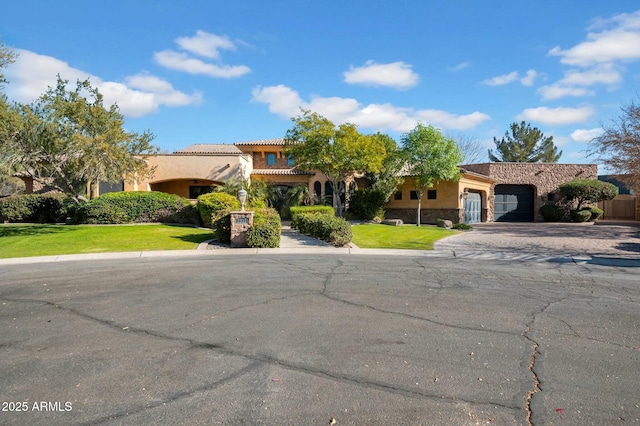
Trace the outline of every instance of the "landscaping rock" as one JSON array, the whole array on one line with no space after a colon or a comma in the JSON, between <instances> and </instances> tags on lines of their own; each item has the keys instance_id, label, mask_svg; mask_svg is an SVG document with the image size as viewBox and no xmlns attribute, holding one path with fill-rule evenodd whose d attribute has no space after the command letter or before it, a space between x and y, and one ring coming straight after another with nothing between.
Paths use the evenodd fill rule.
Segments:
<instances>
[{"instance_id":1,"label":"landscaping rock","mask_svg":"<svg viewBox=\"0 0 640 426\"><path fill-rule=\"evenodd\" d=\"M401 226L403 225L403 221L400 219L386 219L382 221L382 225L383 224L394 226Z\"/></svg>"},{"instance_id":2,"label":"landscaping rock","mask_svg":"<svg viewBox=\"0 0 640 426\"><path fill-rule=\"evenodd\" d=\"M437 224L438 227L441 227L446 229L450 229L454 226L453 225L452 221L448 220L439 220Z\"/></svg>"}]
</instances>

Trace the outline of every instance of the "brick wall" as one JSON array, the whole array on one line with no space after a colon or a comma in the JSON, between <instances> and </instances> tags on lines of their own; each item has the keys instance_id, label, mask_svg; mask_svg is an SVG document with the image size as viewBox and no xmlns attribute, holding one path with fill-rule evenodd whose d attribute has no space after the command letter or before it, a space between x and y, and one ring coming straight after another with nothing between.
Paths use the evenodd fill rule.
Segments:
<instances>
[{"instance_id":1,"label":"brick wall","mask_svg":"<svg viewBox=\"0 0 640 426\"><path fill-rule=\"evenodd\" d=\"M490 190L494 191L496 185L504 184L529 185L534 188L534 215L535 221L542 221L543 219L539 212L539 208L544 205L549 194L558 190L559 185L578 178L585 179L597 179L597 164L559 164L537 163L483 163L460 166L464 169L489 176L497 181ZM491 198L488 208L488 214L489 220L493 220L494 202Z\"/></svg>"}]
</instances>

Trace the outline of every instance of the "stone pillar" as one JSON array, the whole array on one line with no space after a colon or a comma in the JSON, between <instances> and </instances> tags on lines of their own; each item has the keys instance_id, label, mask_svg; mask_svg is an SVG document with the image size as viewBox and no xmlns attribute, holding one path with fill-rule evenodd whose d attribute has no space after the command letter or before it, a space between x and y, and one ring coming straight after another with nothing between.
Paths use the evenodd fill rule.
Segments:
<instances>
[{"instance_id":1,"label":"stone pillar","mask_svg":"<svg viewBox=\"0 0 640 426\"><path fill-rule=\"evenodd\" d=\"M247 238L247 232L253 224L253 219L254 211L233 211L230 213L231 227L231 234L230 245L232 248L241 247L248 247L246 242Z\"/></svg>"}]
</instances>

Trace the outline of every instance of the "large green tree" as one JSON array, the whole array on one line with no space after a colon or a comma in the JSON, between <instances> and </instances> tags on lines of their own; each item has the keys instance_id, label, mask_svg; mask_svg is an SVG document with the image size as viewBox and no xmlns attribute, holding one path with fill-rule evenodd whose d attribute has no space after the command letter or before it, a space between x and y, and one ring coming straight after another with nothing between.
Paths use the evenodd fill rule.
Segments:
<instances>
[{"instance_id":1,"label":"large green tree","mask_svg":"<svg viewBox=\"0 0 640 426\"><path fill-rule=\"evenodd\" d=\"M333 186L333 203L338 209L338 213L341 217L343 208L338 192L338 184L352 178L356 173L375 172L379 171L386 154L384 142L379 135L364 135L359 132L354 124L347 123L337 126L326 118L314 112L303 109L301 115L292 118L294 126L286 132L284 152L292 156L297 167L310 170L318 170L324 173Z\"/></svg>"},{"instance_id":2,"label":"large green tree","mask_svg":"<svg viewBox=\"0 0 640 426\"><path fill-rule=\"evenodd\" d=\"M555 146L552 136L547 137L537 128L532 128L530 124L523 121L519 124L514 122L510 125L511 134L507 131L502 139L498 140L494 136L494 142L496 146L496 154L490 149L488 153L490 161L497 162L526 162L535 163L539 162L552 163L556 163L563 153Z\"/></svg>"},{"instance_id":3,"label":"large green tree","mask_svg":"<svg viewBox=\"0 0 640 426\"><path fill-rule=\"evenodd\" d=\"M445 136L437 129L430 125L426 126L419 122L411 131L402 136L401 145L404 152L408 174L413 180L415 188L418 194L418 201L416 223L420 227L420 220L421 202L424 191L438 182L448 180L458 180L461 175L458 165L463 160L463 155L453 139Z\"/></svg>"},{"instance_id":4,"label":"large green tree","mask_svg":"<svg viewBox=\"0 0 640 426\"><path fill-rule=\"evenodd\" d=\"M67 89L68 82L58 77L56 87L48 89L35 104L29 106L17 104L9 106L6 112L10 119L6 124L6 131L0 141L0 147L4 153L0 160L6 168L25 173L37 181L42 181L78 199L86 195L88 183L92 188L100 182L117 182L123 179L131 180L148 176L152 173L145 160L148 156L158 151L152 144L153 135L147 131L141 135L124 129L124 120L116 105L106 108L103 104L103 97L97 89L92 87L88 81L78 81L75 89Z\"/></svg>"},{"instance_id":5,"label":"large green tree","mask_svg":"<svg viewBox=\"0 0 640 426\"><path fill-rule=\"evenodd\" d=\"M621 108L622 114L608 126L604 126L604 133L590 142L589 155L596 155L597 159L610 168L630 187L640 191L640 105L633 103Z\"/></svg>"},{"instance_id":6,"label":"large green tree","mask_svg":"<svg viewBox=\"0 0 640 426\"><path fill-rule=\"evenodd\" d=\"M365 177L370 183L372 189L377 190L384 194L387 201L397 190L399 186L403 183L405 178L400 173L404 165L404 158L402 150L398 146L395 140L389 136L384 134L376 134L380 141L385 147L386 155L382 162L382 166L378 172L372 172L366 173Z\"/></svg>"}]
</instances>

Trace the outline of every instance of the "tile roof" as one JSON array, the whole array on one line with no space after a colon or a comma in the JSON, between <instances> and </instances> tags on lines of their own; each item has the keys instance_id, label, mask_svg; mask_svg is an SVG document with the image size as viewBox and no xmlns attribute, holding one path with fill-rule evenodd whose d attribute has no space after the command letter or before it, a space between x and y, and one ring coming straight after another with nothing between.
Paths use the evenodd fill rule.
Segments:
<instances>
[{"instance_id":1,"label":"tile roof","mask_svg":"<svg viewBox=\"0 0 640 426\"><path fill-rule=\"evenodd\" d=\"M179 150L174 151L174 154L244 154L240 149L233 145L227 144L194 144Z\"/></svg>"},{"instance_id":2,"label":"tile roof","mask_svg":"<svg viewBox=\"0 0 640 426\"><path fill-rule=\"evenodd\" d=\"M234 143L234 145L252 146L261 145L284 145L285 142L283 138L277 138L275 139L256 140L252 141L238 142Z\"/></svg>"},{"instance_id":3,"label":"tile roof","mask_svg":"<svg viewBox=\"0 0 640 426\"><path fill-rule=\"evenodd\" d=\"M314 172L304 171L299 170L294 168L290 169L256 169L252 170L251 174L254 175L311 175L315 174Z\"/></svg>"}]
</instances>

